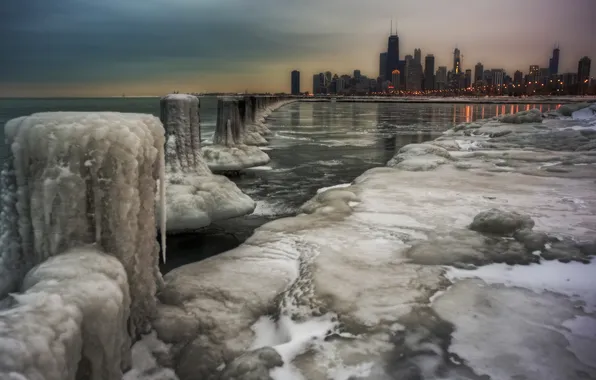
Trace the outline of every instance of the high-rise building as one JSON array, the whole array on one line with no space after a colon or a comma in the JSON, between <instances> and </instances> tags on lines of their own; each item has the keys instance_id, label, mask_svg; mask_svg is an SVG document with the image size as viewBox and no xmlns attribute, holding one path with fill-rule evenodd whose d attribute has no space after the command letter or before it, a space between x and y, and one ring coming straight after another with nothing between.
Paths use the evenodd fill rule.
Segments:
<instances>
[{"instance_id":1,"label":"high-rise building","mask_svg":"<svg viewBox=\"0 0 596 380\"><path fill-rule=\"evenodd\" d=\"M488 85L492 85L493 83L493 78L491 70L485 70L483 74L484 80L484 82Z\"/></svg>"},{"instance_id":2,"label":"high-rise building","mask_svg":"<svg viewBox=\"0 0 596 380\"><path fill-rule=\"evenodd\" d=\"M345 81L343 77L338 77L336 81L336 91L337 93L341 93L345 88Z\"/></svg>"},{"instance_id":3,"label":"high-rise building","mask_svg":"<svg viewBox=\"0 0 596 380\"><path fill-rule=\"evenodd\" d=\"M491 70L492 78L492 85L495 86L502 86L504 83L504 70L502 69L493 69Z\"/></svg>"},{"instance_id":4,"label":"high-rise building","mask_svg":"<svg viewBox=\"0 0 596 380\"><path fill-rule=\"evenodd\" d=\"M387 54L386 52L385 52L380 54L379 63L379 77L380 77L384 80L386 77Z\"/></svg>"},{"instance_id":5,"label":"high-rise building","mask_svg":"<svg viewBox=\"0 0 596 380\"><path fill-rule=\"evenodd\" d=\"M587 92L590 85L590 79L591 59L585 56L579 60L578 65L578 73L579 93L584 94Z\"/></svg>"},{"instance_id":6,"label":"high-rise building","mask_svg":"<svg viewBox=\"0 0 596 380\"><path fill-rule=\"evenodd\" d=\"M472 86L472 71L471 69L467 69L465 72L465 87L468 88Z\"/></svg>"},{"instance_id":7,"label":"high-rise building","mask_svg":"<svg viewBox=\"0 0 596 380\"><path fill-rule=\"evenodd\" d=\"M483 76L484 68L482 63L478 62L475 66L474 77L474 83L476 83L483 80Z\"/></svg>"},{"instance_id":8,"label":"high-rise building","mask_svg":"<svg viewBox=\"0 0 596 380\"><path fill-rule=\"evenodd\" d=\"M391 80L392 84L396 90L400 87L400 71L396 69L392 73L392 78Z\"/></svg>"},{"instance_id":9,"label":"high-rise building","mask_svg":"<svg viewBox=\"0 0 596 380\"><path fill-rule=\"evenodd\" d=\"M415 63L420 64L422 64L421 57L421 49L417 48L414 52L414 59Z\"/></svg>"},{"instance_id":10,"label":"high-rise building","mask_svg":"<svg viewBox=\"0 0 596 380\"><path fill-rule=\"evenodd\" d=\"M531 65L529 68L529 72L528 76L529 82L536 82L540 76L540 67L537 65Z\"/></svg>"},{"instance_id":11,"label":"high-rise building","mask_svg":"<svg viewBox=\"0 0 596 380\"><path fill-rule=\"evenodd\" d=\"M416 62L413 56L409 55L405 56L406 65L405 63L406 77L406 81L405 86L407 90L412 91L417 91L421 90L422 82L422 65Z\"/></svg>"},{"instance_id":12,"label":"high-rise building","mask_svg":"<svg viewBox=\"0 0 596 380\"><path fill-rule=\"evenodd\" d=\"M447 67L445 66L440 66L437 71L435 80L436 84L436 89L438 90L442 90L446 89L447 85L447 79L448 81L447 74Z\"/></svg>"},{"instance_id":13,"label":"high-rise building","mask_svg":"<svg viewBox=\"0 0 596 380\"><path fill-rule=\"evenodd\" d=\"M521 71L517 70L514 74L513 82L517 85L521 85L523 81L523 74Z\"/></svg>"},{"instance_id":14,"label":"high-rise building","mask_svg":"<svg viewBox=\"0 0 596 380\"><path fill-rule=\"evenodd\" d=\"M294 95L299 95L300 93L300 72L294 69L291 73L291 94Z\"/></svg>"},{"instance_id":15,"label":"high-rise building","mask_svg":"<svg viewBox=\"0 0 596 380\"><path fill-rule=\"evenodd\" d=\"M425 57L424 80L424 89L428 91L429 90L434 90L435 86L435 80L434 76L435 70L435 60L434 55L429 54Z\"/></svg>"},{"instance_id":16,"label":"high-rise building","mask_svg":"<svg viewBox=\"0 0 596 380\"><path fill-rule=\"evenodd\" d=\"M386 73L385 78L387 79L391 78L392 73L395 69L399 69L399 39L398 35L392 32L388 39L387 59L386 68Z\"/></svg>"},{"instance_id":17,"label":"high-rise building","mask_svg":"<svg viewBox=\"0 0 596 380\"><path fill-rule=\"evenodd\" d=\"M577 72L579 84L584 82L590 78L591 64L591 60L589 57L585 56L579 60L578 65L578 74Z\"/></svg>"},{"instance_id":18,"label":"high-rise building","mask_svg":"<svg viewBox=\"0 0 596 380\"><path fill-rule=\"evenodd\" d=\"M461 53L459 49L457 47L454 51L453 70L453 74L457 75L461 73L462 61L461 57Z\"/></svg>"},{"instance_id":19,"label":"high-rise building","mask_svg":"<svg viewBox=\"0 0 596 380\"><path fill-rule=\"evenodd\" d=\"M332 73L330 71L326 71L324 75L324 86L328 88L331 83L332 79Z\"/></svg>"},{"instance_id":20,"label":"high-rise building","mask_svg":"<svg viewBox=\"0 0 596 380\"><path fill-rule=\"evenodd\" d=\"M558 74L559 62L560 50L558 46L554 48L552 57L551 58L549 62L549 69L550 75L556 75Z\"/></svg>"},{"instance_id":21,"label":"high-rise building","mask_svg":"<svg viewBox=\"0 0 596 380\"><path fill-rule=\"evenodd\" d=\"M321 93L322 84L320 80L320 74L314 74L313 77L313 94L317 94Z\"/></svg>"},{"instance_id":22,"label":"high-rise building","mask_svg":"<svg viewBox=\"0 0 596 380\"><path fill-rule=\"evenodd\" d=\"M353 72L353 76L357 81L360 80L361 76L361 71L359 70L354 70Z\"/></svg>"}]
</instances>

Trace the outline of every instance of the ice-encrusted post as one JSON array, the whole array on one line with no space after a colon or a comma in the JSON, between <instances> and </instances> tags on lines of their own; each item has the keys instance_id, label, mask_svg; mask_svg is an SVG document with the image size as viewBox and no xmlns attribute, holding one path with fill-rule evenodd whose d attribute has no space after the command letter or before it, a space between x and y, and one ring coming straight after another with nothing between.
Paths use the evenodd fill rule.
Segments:
<instances>
[{"instance_id":1,"label":"ice-encrusted post","mask_svg":"<svg viewBox=\"0 0 596 380\"><path fill-rule=\"evenodd\" d=\"M196 96L180 94L171 94L161 98L161 118L166 131L166 146L165 151L166 165L166 201L158 209L158 215L167 214L167 233L178 233L197 230L217 221L231 218L251 213L255 207L255 202L246 195L231 181L225 177L213 175L206 161L207 150L213 146L200 147L199 100ZM235 115L240 118L236 102ZM229 141L233 141L233 134Z\"/></svg>"},{"instance_id":2,"label":"ice-encrusted post","mask_svg":"<svg viewBox=\"0 0 596 380\"><path fill-rule=\"evenodd\" d=\"M256 121L257 107L257 101L255 96L250 96L246 98L248 106L247 107L250 122L253 123Z\"/></svg>"},{"instance_id":3,"label":"ice-encrusted post","mask_svg":"<svg viewBox=\"0 0 596 380\"><path fill-rule=\"evenodd\" d=\"M201 137L199 109L199 99L195 96L183 94L171 94L164 97L160 100L160 117L166 132L166 162L169 168L175 172L183 172L194 171L194 169L201 166L202 162L200 157Z\"/></svg>"},{"instance_id":4,"label":"ice-encrusted post","mask_svg":"<svg viewBox=\"0 0 596 380\"><path fill-rule=\"evenodd\" d=\"M5 128L5 136L12 149L12 173L3 179L11 184L2 193L11 192L14 204L5 204L4 212L17 212L12 217L17 223L4 229L12 229L10 243L14 250L0 252L3 264L7 261L18 264L19 272L18 281L32 267L74 248L91 246L117 258L126 270L131 298L130 333L134 336L146 330L155 311L155 294L162 281L158 266L159 247L156 241L155 199L157 181L161 178L164 137L163 129L158 119L150 115L112 113L57 112L36 114L8 121Z\"/></svg>"},{"instance_id":5,"label":"ice-encrusted post","mask_svg":"<svg viewBox=\"0 0 596 380\"><path fill-rule=\"evenodd\" d=\"M240 107L240 103L239 99L225 98L218 100L217 115L216 127L213 139L214 144L226 146L230 147L242 143L244 135L244 124Z\"/></svg>"}]
</instances>

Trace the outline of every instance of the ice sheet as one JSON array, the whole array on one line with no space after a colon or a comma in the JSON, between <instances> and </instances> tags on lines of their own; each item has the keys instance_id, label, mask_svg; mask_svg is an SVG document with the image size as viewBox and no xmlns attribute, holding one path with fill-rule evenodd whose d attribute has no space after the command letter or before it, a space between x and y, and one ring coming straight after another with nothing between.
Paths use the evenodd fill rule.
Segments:
<instances>
[{"instance_id":1,"label":"ice sheet","mask_svg":"<svg viewBox=\"0 0 596 380\"><path fill-rule=\"evenodd\" d=\"M507 126L524 144L509 143L505 146L484 136L464 136L463 131L454 131L435 143L407 146L392 160L396 166L368 170L348 186L320 192L302 207L298 216L276 220L262 226L240 247L204 261L180 268L168 274L161 300L179 313L192 312L206 328L198 335L183 338L185 349L179 354L179 373L196 376L208 376L230 357L237 357L251 348L256 338L260 345L283 346L278 352L293 360L276 371L289 370L284 375L307 379L328 378L344 369L362 369L362 376L382 379L407 378L416 372L420 378L475 379L473 368L499 369L497 375L507 379L518 374L531 378L535 374L549 373L566 378L576 370L596 374L569 351L563 332L545 333L540 329L529 329L527 322L519 318L510 326L506 322L507 313L485 316L490 332L479 338L470 329L457 336L460 347L483 343L479 354L468 348L455 365L446 351L454 333L446 319L468 316L462 312L477 298L461 296L459 292L470 294L478 286L450 287L443 266L414 264L408 255L413 246L439 237L465 245L479 244L496 257L504 247L539 260L511 237L486 237L468 228L478 213L495 208L526 214L535 221L534 230L567 239L592 240L596 232L596 198L593 181L595 173L591 166L565 165L567 172L552 172L539 168L547 162L579 162L590 157L582 152L547 151L532 148L531 133L552 133L562 125L553 122L537 128L532 124L512 127L492 120L488 122ZM558 294L503 287L495 290L491 287L477 294L503 301L504 292L534 321L558 326L577 315L571 291ZM332 312L341 320L339 335L326 340L321 347L295 356L302 346L287 345L292 339L280 337L278 325L282 316L290 316L294 324L305 323ZM516 366L490 363L496 351L509 353L512 360L529 360L540 365ZM454 139L483 142L476 152L460 151ZM277 322L256 332L249 328L263 316ZM441 160L441 164L415 171L421 159ZM461 264L450 247L443 247L446 262ZM522 344L524 340L538 343L542 350L532 353ZM551 263L563 272L581 264ZM577 283L594 288L583 270ZM556 321L542 315L551 305L556 312ZM498 341L503 325L510 330L505 342ZM433 308L429 308L431 297L441 290L446 292L434 298ZM529 337L539 333L545 337L532 341ZM202 358L200 352L213 352L209 358ZM170 330L164 327L158 333L167 335ZM561 359L541 361L540 356ZM581 207L568 199L582 200ZM404 162L412 164L404 168L397 166ZM198 373L196 364L199 360L202 364Z\"/></svg>"}]
</instances>

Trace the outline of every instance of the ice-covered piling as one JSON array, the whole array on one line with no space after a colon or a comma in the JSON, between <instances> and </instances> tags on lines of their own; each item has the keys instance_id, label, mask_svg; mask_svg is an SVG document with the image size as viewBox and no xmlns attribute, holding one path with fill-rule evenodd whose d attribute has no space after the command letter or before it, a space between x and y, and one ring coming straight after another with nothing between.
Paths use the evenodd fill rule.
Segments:
<instances>
[{"instance_id":1,"label":"ice-covered piling","mask_svg":"<svg viewBox=\"0 0 596 380\"><path fill-rule=\"evenodd\" d=\"M171 94L164 97L160 100L160 117L166 132L166 142L167 146L166 153L166 160L168 165L172 170L179 171L189 171L201 166L202 162L200 157L201 137L199 107L200 106L199 99L195 96L183 94Z\"/></svg>"},{"instance_id":2,"label":"ice-covered piling","mask_svg":"<svg viewBox=\"0 0 596 380\"><path fill-rule=\"evenodd\" d=\"M235 145L242 144L244 136L244 123L241 111L239 99L225 98L225 99L218 99L216 128L213 139L214 144L230 147Z\"/></svg>"},{"instance_id":3,"label":"ice-covered piling","mask_svg":"<svg viewBox=\"0 0 596 380\"><path fill-rule=\"evenodd\" d=\"M168 233L175 233L194 230L207 226L213 222L240 216L251 213L255 207L254 201L240 191L236 185L225 177L213 175L206 161L208 155L206 151L207 147L201 148L200 144L199 107L199 100L195 96L175 94L165 96L161 101L161 118L166 129L166 146L165 150L166 166L166 204L158 209L161 217L161 210L165 209L167 221L166 228ZM239 118L240 114L237 102L232 112ZM233 134L228 141L234 141ZM225 117L222 112L221 118Z\"/></svg>"},{"instance_id":4,"label":"ice-covered piling","mask_svg":"<svg viewBox=\"0 0 596 380\"><path fill-rule=\"evenodd\" d=\"M213 139L214 145L203 147L203 156L210 169L215 172L237 172L247 168L264 165L270 161L269 156L256 146L250 146L243 143L246 141L254 141L254 137L247 133L245 126L246 112L246 103L244 99L232 98L223 98L218 100L218 105L216 127Z\"/></svg>"},{"instance_id":5,"label":"ice-covered piling","mask_svg":"<svg viewBox=\"0 0 596 380\"><path fill-rule=\"evenodd\" d=\"M150 115L112 113L57 112L36 114L8 121L5 128L7 143L11 145L12 155L3 174L3 223L13 222L2 227L0 261L4 267L17 269L9 281L3 280L2 293L19 289L25 293L13 296L14 300L9 309L0 312L0 341L21 341L19 355L14 356L17 347L0 342L0 371L23 373L27 378L62 379L74 379L81 358L87 358L89 379L119 379L130 345L123 341L122 334L136 335L147 331L156 307L155 294L162 281L158 266L159 247L156 241L155 199L157 190L156 184L163 172L161 164L164 151L164 131L159 119ZM35 341L43 333L48 345ZM24 274L36 265L41 265L30 271L22 283Z\"/></svg>"}]
</instances>

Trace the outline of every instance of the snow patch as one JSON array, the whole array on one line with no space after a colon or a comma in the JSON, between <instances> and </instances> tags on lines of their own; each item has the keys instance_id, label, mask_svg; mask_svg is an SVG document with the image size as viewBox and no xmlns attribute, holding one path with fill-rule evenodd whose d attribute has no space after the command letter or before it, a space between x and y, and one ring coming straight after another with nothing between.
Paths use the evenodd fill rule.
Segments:
<instances>
[{"instance_id":1,"label":"snow patch","mask_svg":"<svg viewBox=\"0 0 596 380\"><path fill-rule=\"evenodd\" d=\"M338 189L345 188L351 186L351 183L343 183L345 184L340 184L332 186L321 188L317 190L317 194L333 189Z\"/></svg>"},{"instance_id":2,"label":"snow patch","mask_svg":"<svg viewBox=\"0 0 596 380\"><path fill-rule=\"evenodd\" d=\"M466 270L449 267L446 273L446 277L453 282L460 279L473 278L478 278L490 284L503 284L510 287L522 287L538 293L546 291L563 294L581 301L585 304L584 308L586 312L596 312L596 272L596 260L592 259L588 265L576 262L564 263L556 261L543 261L539 264L532 264L524 266L511 266L504 264L493 264L481 267L474 270Z\"/></svg>"}]
</instances>

